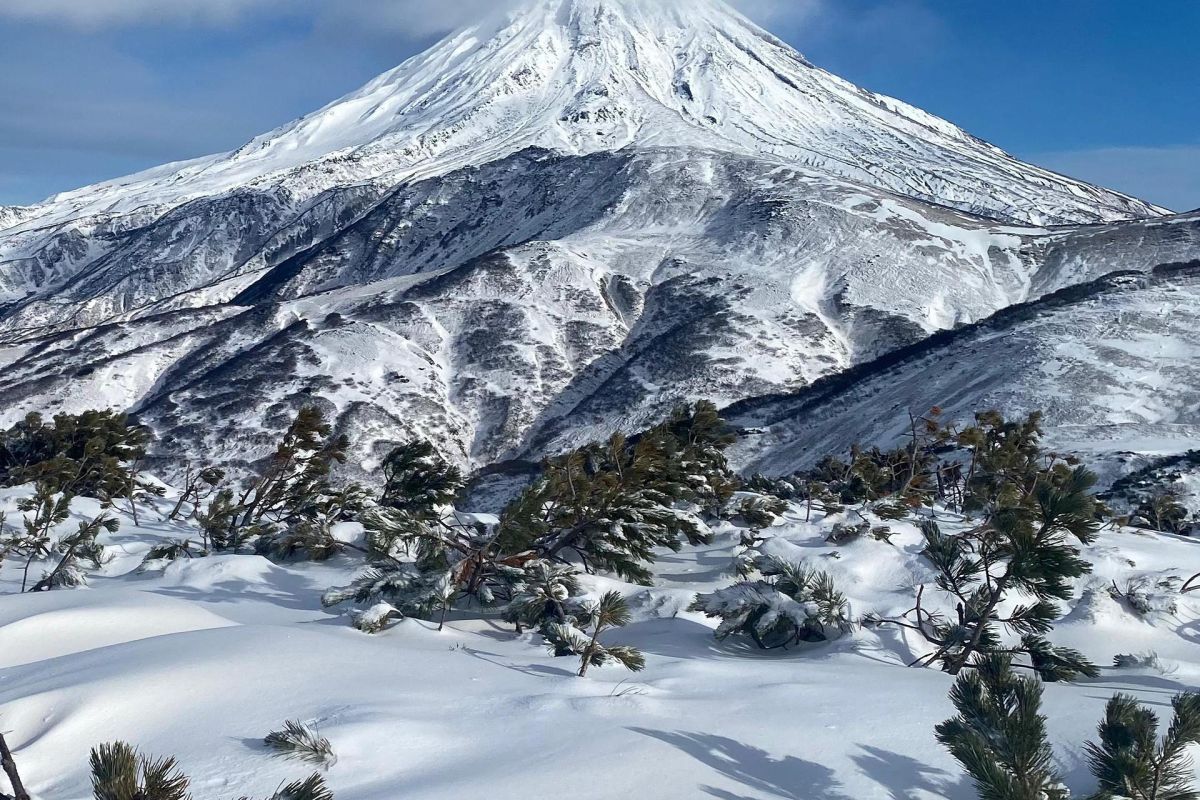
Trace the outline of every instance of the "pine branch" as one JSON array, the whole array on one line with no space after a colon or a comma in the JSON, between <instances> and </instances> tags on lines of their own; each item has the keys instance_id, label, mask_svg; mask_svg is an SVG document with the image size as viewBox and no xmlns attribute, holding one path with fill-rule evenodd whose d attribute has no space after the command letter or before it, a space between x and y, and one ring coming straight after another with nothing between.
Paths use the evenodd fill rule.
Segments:
<instances>
[{"instance_id":1,"label":"pine branch","mask_svg":"<svg viewBox=\"0 0 1200 800\"><path fill-rule=\"evenodd\" d=\"M334 800L334 795L325 783L324 779L319 774L315 773L305 779L296 781L285 786L278 790L270 800Z\"/></svg>"},{"instance_id":2,"label":"pine branch","mask_svg":"<svg viewBox=\"0 0 1200 800\"><path fill-rule=\"evenodd\" d=\"M287 720L281 730L270 732L263 741L270 748L275 750L277 754L319 765L327 769L333 766L337 760L329 739L321 736L314 728L300 721Z\"/></svg>"},{"instance_id":3,"label":"pine branch","mask_svg":"<svg viewBox=\"0 0 1200 800\"><path fill-rule=\"evenodd\" d=\"M14 794L11 800L30 800L30 796L24 787L13 756L6 741L4 734L0 733L0 766L8 778Z\"/></svg>"}]
</instances>

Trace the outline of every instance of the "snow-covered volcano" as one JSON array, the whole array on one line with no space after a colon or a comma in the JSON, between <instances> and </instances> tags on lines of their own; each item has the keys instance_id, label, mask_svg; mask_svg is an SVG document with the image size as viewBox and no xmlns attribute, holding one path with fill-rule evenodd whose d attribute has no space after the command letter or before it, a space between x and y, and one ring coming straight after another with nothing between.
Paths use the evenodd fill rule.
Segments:
<instances>
[{"instance_id":1,"label":"snow-covered volcano","mask_svg":"<svg viewBox=\"0 0 1200 800\"><path fill-rule=\"evenodd\" d=\"M414 432L434 437L467 462L483 463L656 414L680 399L706 395L725 402L796 387L926 335L1115 269L1141 269L1190 256L1195 241L1148 225L1165 210L1027 165L941 120L826 73L718 0L529 0L451 37L349 96L226 154L166 167L57 196L39 206L0 210L0 379L5 415L108 404L137 410L161 432L223 459L244 457L301 402L323 403L364 447Z\"/></svg>"},{"instance_id":2,"label":"snow-covered volcano","mask_svg":"<svg viewBox=\"0 0 1200 800\"><path fill-rule=\"evenodd\" d=\"M1145 203L1026 165L946 122L896 100L864 91L818 68L720 0L528 0L506 15L460 32L353 93L308 116L252 140L238 150L63 194L24 215L27 228L90 214L148 213L189 200L248 186L283 189L295 201L353 182L411 180L487 163L533 146L578 155L633 146L689 146L769 158L1000 219L1038 224L1110 221L1161 213Z\"/></svg>"}]
</instances>

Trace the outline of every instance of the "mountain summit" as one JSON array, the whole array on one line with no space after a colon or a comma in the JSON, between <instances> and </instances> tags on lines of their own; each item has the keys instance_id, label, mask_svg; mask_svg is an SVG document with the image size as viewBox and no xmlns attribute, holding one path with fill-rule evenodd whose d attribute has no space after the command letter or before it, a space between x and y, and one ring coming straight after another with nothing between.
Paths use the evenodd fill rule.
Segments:
<instances>
[{"instance_id":1,"label":"mountain summit","mask_svg":"<svg viewBox=\"0 0 1200 800\"><path fill-rule=\"evenodd\" d=\"M531 0L450 37L350 95L235 150L66 193L30 208L0 209L0 378L8 422L26 412L108 406L135 410L179 451L229 464L256 458L298 406L317 403L355 437L364 468L392 441L415 434L435 440L467 465L541 453L570 442L650 420L681 400L704 396L723 403L788 391L921 339L1117 269L1141 270L1194 253L1194 224L1160 225L1163 209L1024 164L949 123L831 76L719 0Z\"/></svg>"},{"instance_id":2,"label":"mountain summit","mask_svg":"<svg viewBox=\"0 0 1200 800\"><path fill-rule=\"evenodd\" d=\"M426 52L319 111L255 139L233 152L161 169L57 197L29 222L169 204L249 185L280 186L296 198L308 198L337 182L410 179L492 161L533 146L573 154L641 147L689 145L777 160L1005 221L1036 224L1101 222L1152 216L1164 210L1020 162L949 123L899 101L862 90L822 70L720 0L526 0L498 19L458 32Z\"/></svg>"}]
</instances>

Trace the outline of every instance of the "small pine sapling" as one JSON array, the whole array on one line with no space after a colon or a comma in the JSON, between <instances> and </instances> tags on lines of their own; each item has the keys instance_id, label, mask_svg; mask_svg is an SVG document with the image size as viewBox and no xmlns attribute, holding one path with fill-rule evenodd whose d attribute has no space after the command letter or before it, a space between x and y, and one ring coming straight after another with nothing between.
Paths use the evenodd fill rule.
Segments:
<instances>
[{"instance_id":1,"label":"small pine sapling","mask_svg":"<svg viewBox=\"0 0 1200 800\"><path fill-rule=\"evenodd\" d=\"M190 461L186 466L180 494L165 521L174 521L181 518L190 519L200 511L204 502L214 494L225 477L225 471L214 467L194 469Z\"/></svg>"},{"instance_id":2,"label":"small pine sapling","mask_svg":"<svg viewBox=\"0 0 1200 800\"><path fill-rule=\"evenodd\" d=\"M94 796L95 800L189 800L189 778L180 771L174 758L152 758L141 754L130 745L122 741L101 745L91 751L90 763Z\"/></svg>"},{"instance_id":3,"label":"small pine sapling","mask_svg":"<svg viewBox=\"0 0 1200 800\"><path fill-rule=\"evenodd\" d=\"M850 629L849 601L836 588L830 575L768 555L759 554L751 562L764 579L754 581L746 580L716 592L698 595L690 608L722 621L714 633L721 641L734 634L746 634L761 649L785 648L804 642L810 643L826 641Z\"/></svg>"},{"instance_id":4,"label":"small pine sapling","mask_svg":"<svg viewBox=\"0 0 1200 800\"><path fill-rule=\"evenodd\" d=\"M327 769L336 764L336 757L331 743L328 738L321 736L315 728L301 721L287 720L281 729L270 733L264 739L265 745L284 757L300 760L319 765Z\"/></svg>"},{"instance_id":5,"label":"small pine sapling","mask_svg":"<svg viewBox=\"0 0 1200 800\"><path fill-rule=\"evenodd\" d=\"M950 674L958 674L978 652L1028 653L1046 679L1071 679L1078 675L1096 676L1096 668L1072 650L1049 647L1044 638L1063 611L1055 601L1069 600L1073 595L1071 580L1092 571L1073 541L1086 544L1094 541L1097 530L1094 499L1090 491L1097 478L1083 467L1061 473L1049 471L1033 476L1028 492L1017 497L1015 487L1006 484L997 489L997 500L985 523L959 535L944 534L936 523L926 520L920 524L927 543L923 554L936 568L936 586L956 599L955 618L948 619L925 609L922 604L923 587L918 592L916 606L901 618L877 621L915 630L938 649L912 663L922 665L938 662ZM1030 596L1035 601L1002 613L1003 601L1015 593ZM1004 647L999 635L1002 626L1022 637L1020 646Z\"/></svg>"},{"instance_id":6,"label":"small pine sapling","mask_svg":"<svg viewBox=\"0 0 1200 800\"><path fill-rule=\"evenodd\" d=\"M32 587L31 592L49 591L58 588L73 588L86 584L86 579L81 566L81 561L88 561L95 569L103 565L105 549L97 539L102 532L115 533L119 528L119 521L115 518L103 513L87 522L80 522L76 532L61 539L54 550L61 555L55 567Z\"/></svg>"},{"instance_id":7,"label":"small pine sapling","mask_svg":"<svg viewBox=\"0 0 1200 800\"><path fill-rule=\"evenodd\" d=\"M30 497L19 500L16 507L23 512L23 533L15 534L6 544L6 551L24 557L21 592L27 591L30 570L34 562L52 555L54 545L52 535L55 528L69 518L72 496L59 492L53 483L44 480L34 483L34 494Z\"/></svg>"},{"instance_id":8,"label":"small pine sapling","mask_svg":"<svg viewBox=\"0 0 1200 800\"><path fill-rule=\"evenodd\" d=\"M1042 685L1035 678L1016 675L1008 655L990 654L979 656L970 669L959 676L949 696L959 715L936 726L936 736L973 779L979 796L988 800L1068 800L1070 795L1053 766L1053 752L1047 739L1046 719L1041 713Z\"/></svg>"},{"instance_id":9,"label":"small pine sapling","mask_svg":"<svg viewBox=\"0 0 1200 800\"><path fill-rule=\"evenodd\" d=\"M1099 782L1100 790L1091 800L1198 800L1200 793L1195 786L1193 765L1187 754L1188 745L1200 744L1200 694L1190 693L1173 697L1174 718L1161 742L1158 737L1158 717L1153 711L1138 704L1134 698L1118 693L1107 704L1105 716L1099 727L1099 742L1089 742L1086 746L1089 767Z\"/></svg>"},{"instance_id":10,"label":"small pine sapling","mask_svg":"<svg viewBox=\"0 0 1200 800\"><path fill-rule=\"evenodd\" d=\"M623 627L630 622L631 616L627 603L620 593L611 591L602 596L599 602L592 604L590 631L582 630L566 623L556 623L549 626L553 636L548 641L548 645L557 656L559 648L566 648L567 654L579 656L580 664L579 677L585 677L591 665L600 667L616 662L632 672L638 672L645 668L645 659L641 652L632 647L617 645L606 645L600 642L600 635L610 629Z\"/></svg>"}]
</instances>

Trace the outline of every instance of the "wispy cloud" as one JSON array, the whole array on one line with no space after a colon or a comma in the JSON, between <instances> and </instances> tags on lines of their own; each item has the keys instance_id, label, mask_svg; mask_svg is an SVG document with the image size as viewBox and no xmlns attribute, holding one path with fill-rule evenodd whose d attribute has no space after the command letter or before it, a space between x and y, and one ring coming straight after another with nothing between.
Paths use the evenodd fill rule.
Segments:
<instances>
[{"instance_id":1,"label":"wispy cloud","mask_svg":"<svg viewBox=\"0 0 1200 800\"><path fill-rule=\"evenodd\" d=\"M327 2L323 0L3 0L0 4L0 16L14 19L63 23L87 29L111 27L184 26L228 26L250 15L277 14L310 17L318 26L328 28L357 27L420 38L470 24L495 11L518 4L522 0L352 0L348 2ZM828 0L729 0L735 6L762 22L805 21L827 8Z\"/></svg>"},{"instance_id":2,"label":"wispy cloud","mask_svg":"<svg viewBox=\"0 0 1200 800\"><path fill-rule=\"evenodd\" d=\"M1029 159L1053 170L1100 185L1116 189L1178 211L1200 209L1200 144L1162 147L1111 147L1035 154Z\"/></svg>"},{"instance_id":3,"label":"wispy cloud","mask_svg":"<svg viewBox=\"0 0 1200 800\"><path fill-rule=\"evenodd\" d=\"M55 0L5 0L0 5L0 15L16 19L59 22L86 28L164 24L229 24L250 12L287 7L287 0Z\"/></svg>"}]
</instances>

